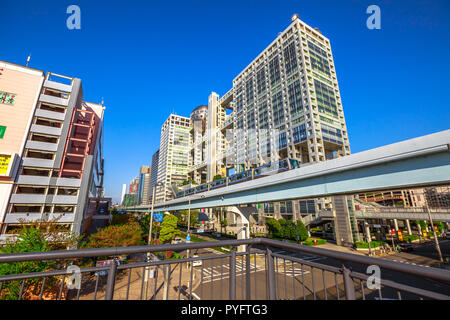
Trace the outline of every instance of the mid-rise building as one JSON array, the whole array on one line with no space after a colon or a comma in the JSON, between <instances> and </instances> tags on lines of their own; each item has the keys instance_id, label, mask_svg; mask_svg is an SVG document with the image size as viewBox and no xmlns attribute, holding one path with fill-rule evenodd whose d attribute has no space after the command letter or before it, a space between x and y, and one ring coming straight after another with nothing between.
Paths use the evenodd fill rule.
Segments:
<instances>
[{"instance_id":1,"label":"mid-rise building","mask_svg":"<svg viewBox=\"0 0 450 320\"><path fill-rule=\"evenodd\" d=\"M45 74L41 71L0 61L0 91L5 93L7 104L0 104L0 125L5 126L6 130L0 142L0 153L4 159L8 157L6 174L1 178L1 201L0 212L1 234L14 233L18 226L30 221L39 220L50 220L60 224L62 230L71 230L78 234L85 232L89 229L93 217L105 203L102 198L104 163L102 155L104 105L84 101L81 79L49 73Z\"/></svg>"},{"instance_id":2,"label":"mid-rise building","mask_svg":"<svg viewBox=\"0 0 450 320\"><path fill-rule=\"evenodd\" d=\"M156 187L156 202L163 202L174 198L174 192L171 186L183 182L187 179L187 175L189 162L190 136L190 119L179 115L171 114L162 127L161 132L158 167L157 183L161 184Z\"/></svg>"}]
</instances>

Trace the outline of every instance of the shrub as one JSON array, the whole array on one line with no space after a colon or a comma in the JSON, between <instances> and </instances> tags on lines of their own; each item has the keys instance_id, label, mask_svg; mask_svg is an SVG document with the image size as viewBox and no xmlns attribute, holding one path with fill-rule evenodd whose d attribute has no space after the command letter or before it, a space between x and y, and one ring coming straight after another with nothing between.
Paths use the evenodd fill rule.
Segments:
<instances>
[{"instance_id":1,"label":"shrub","mask_svg":"<svg viewBox=\"0 0 450 320\"><path fill-rule=\"evenodd\" d=\"M38 229L33 226L25 226L19 234L17 240L14 242L8 242L2 247L0 247L0 253L5 254L31 252L37 252L50 251L50 247L43 233ZM17 262L0 264L0 275L20 274L46 271L52 267L51 263L47 261L31 261L29 262ZM3 282L3 292L0 296L1 299L14 300L18 299L22 280L18 281ZM43 279L39 278L25 280L24 290L26 291L31 288L33 292L37 291L38 283Z\"/></svg>"},{"instance_id":2,"label":"shrub","mask_svg":"<svg viewBox=\"0 0 450 320\"><path fill-rule=\"evenodd\" d=\"M129 223L122 225L113 225L106 227L102 229L96 233L90 236L88 241L81 246L84 248L94 248L111 247L132 246L139 245L143 244L142 231L138 223L131 219Z\"/></svg>"},{"instance_id":3,"label":"shrub","mask_svg":"<svg viewBox=\"0 0 450 320\"><path fill-rule=\"evenodd\" d=\"M308 232L306 227L302 221L301 220L297 220L297 227L300 240L301 241L305 241L308 237Z\"/></svg>"},{"instance_id":4,"label":"shrub","mask_svg":"<svg viewBox=\"0 0 450 320\"><path fill-rule=\"evenodd\" d=\"M279 221L275 219L271 218L267 218L266 220L266 224L269 230L269 234L273 237L277 237L280 236L281 232L281 225Z\"/></svg>"}]
</instances>

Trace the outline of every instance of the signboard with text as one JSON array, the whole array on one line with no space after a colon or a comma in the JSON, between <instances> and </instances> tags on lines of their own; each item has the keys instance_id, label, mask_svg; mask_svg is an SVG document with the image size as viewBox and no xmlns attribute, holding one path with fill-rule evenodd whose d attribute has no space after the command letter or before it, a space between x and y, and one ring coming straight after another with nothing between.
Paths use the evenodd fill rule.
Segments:
<instances>
[{"instance_id":1,"label":"signboard with text","mask_svg":"<svg viewBox=\"0 0 450 320\"><path fill-rule=\"evenodd\" d=\"M0 155L0 176L6 176L8 173L8 169L11 163L11 155L1 154Z\"/></svg>"}]
</instances>

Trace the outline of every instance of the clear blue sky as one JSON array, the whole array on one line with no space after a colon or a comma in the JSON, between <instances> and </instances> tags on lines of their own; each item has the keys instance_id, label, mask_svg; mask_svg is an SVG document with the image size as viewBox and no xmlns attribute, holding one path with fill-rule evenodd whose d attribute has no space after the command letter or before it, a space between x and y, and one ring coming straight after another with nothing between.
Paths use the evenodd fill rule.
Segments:
<instances>
[{"instance_id":1,"label":"clear blue sky","mask_svg":"<svg viewBox=\"0 0 450 320\"><path fill-rule=\"evenodd\" d=\"M3 39L0 49L0 59L24 65L28 54L33 53L30 67L81 78L86 101L99 102L103 96L106 108L104 128L105 185L107 194L116 200L120 198L122 184L127 183L138 174L139 166L151 164L151 156L159 147L160 127L171 111L187 117L195 106L206 103L211 90L221 95L231 88L233 78L249 63L282 31L289 25L292 14L298 13L301 20L314 27L318 27L331 41L349 134L351 148L353 153L450 128L449 94L450 90L450 0L422 1L418 0L364 1L349 0L241 1L80 1L47 1L0 0L0 27ZM67 30L66 25L66 7L75 3L81 7L81 30ZM376 3L381 9L381 30L366 29L366 7Z\"/></svg>"}]
</instances>

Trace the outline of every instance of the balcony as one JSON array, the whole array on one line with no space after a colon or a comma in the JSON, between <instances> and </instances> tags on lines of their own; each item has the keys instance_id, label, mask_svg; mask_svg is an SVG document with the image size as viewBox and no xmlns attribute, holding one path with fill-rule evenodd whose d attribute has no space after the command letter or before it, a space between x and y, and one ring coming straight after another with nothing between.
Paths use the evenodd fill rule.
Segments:
<instances>
[{"instance_id":1,"label":"balcony","mask_svg":"<svg viewBox=\"0 0 450 320\"><path fill-rule=\"evenodd\" d=\"M57 150L58 144L56 143L52 143L36 141L28 140L26 144L26 148L31 149L37 150L46 151L56 152Z\"/></svg>"},{"instance_id":2,"label":"balcony","mask_svg":"<svg viewBox=\"0 0 450 320\"><path fill-rule=\"evenodd\" d=\"M59 105L67 107L69 99L62 98L49 95L45 94L41 94L39 100L41 102L42 102Z\"/></svg>"},{"instance_id":3,"label":"balcony","mask_svg":"<svg viewBox=\"0 0 450 320\"><path fill-rule=\"evenodd\" d=\"M57 136L60 136L62 131L62 128L59 128L42 125L33 124L30 129L31 132L46 134Z\"/></svg>"},{"instance_id":4,"label":"balcony","mask_svg":"<svg viewBox=\"0 0 450 320\"><path fill-rule=\"evenodd\" d=\"M67 92L71 92L72 90L72 86L57 82L49 80L45 80L44 85L44 87L60 91Z\"/></svg>"},{"instance_id":5,"label":"balcony","mask_svg":"<svg viewBox=\"0 0 450 320\"><path fill-rule=\"evenodd\" d=\"M4 223L12 224L16 223L20 223L21 221L25 221L29 222L43 219L48 220L53 220L59 217L57 221L59 223L73 223L75 219L75 214L71 213L14 213L8 213L5 217Z\"/></svg>"},{"instance_id":6,"label":"balcony","mask_svg":"<svg viewBox=\"0 0 450 320\"><path fill-rule=\"evenodd\" d=\"M54 160L41 159L37 158L23 158L23 166L35 167L42 168L53 168L54 164Z\"/></svg>"},{"instance_id":7,"label":"balcony","mask_svg":"<svg viewBox=\"0 0 450 320\"><path fill-rule=\"evenodd\" d=\"M65 112L58 112L40 109L36 109L35 116L41 117L49 119L58 120L63 121L65 118Z\"/></svg>"}]
</instances>

